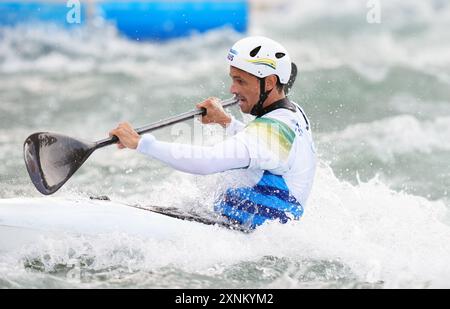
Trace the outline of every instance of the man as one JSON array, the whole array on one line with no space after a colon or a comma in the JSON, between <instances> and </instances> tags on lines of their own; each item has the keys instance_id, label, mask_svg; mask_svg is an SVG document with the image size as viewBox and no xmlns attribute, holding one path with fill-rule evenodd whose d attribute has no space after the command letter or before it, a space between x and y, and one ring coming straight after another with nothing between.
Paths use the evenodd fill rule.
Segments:
<instances>
[{"instance_id":1,"label":"man","mask_svg":"<svg viewBox=\"0 0 450 309\"><path fill-rule=\"evenodd\" d=\"M141 152L168 164L174 168L189 173L205 175L235 169L243 169L256 180L249 186L227 189L215 203L215 211L234 222L253 229L270 219L285 223L292 219L297 220L301 217L312 186L316 164L316 156L309 121L302 109L286 97L285 89L290 79L293 66L288 51L278 43L265 37L248 37L237 42L229 51L228 58L232 83L230 91L238 98L241 111L256 116L247 126L235 119L224 111L217 98L210 98L201 103L197 104L197 108L206 108L207 114L201 118L204 124L219 124L226 129L228 139L212 147L204 147L162 142L157 140L151 135L139 136L128 123L123 123L109 133L117 136L120 141L117 147L136 149ZM187 157L179 158L179 152L192 154Z\"/></svg>"}]
</instances>

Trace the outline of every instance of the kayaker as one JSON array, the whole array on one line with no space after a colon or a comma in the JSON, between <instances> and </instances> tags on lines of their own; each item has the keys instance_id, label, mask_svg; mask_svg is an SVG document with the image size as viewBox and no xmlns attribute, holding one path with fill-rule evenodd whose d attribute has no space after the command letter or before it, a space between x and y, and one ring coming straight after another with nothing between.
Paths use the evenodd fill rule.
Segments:
<instances>
[{"instance_id":1,"label":"kayaker","mask_svg":"<svg viewBox=\"0 0 450 309\"><path fill-rule=\"evenodd\" d=\"M266 37L247 37L235 43L228 53L228 61L230 65L230 76L232 80L230 92L238 98L241 111L257 117L246 125L224 111L218 98L210 98L196 105L197 108L206 108L207 114L201 118L203 124L219 124L226 129L227 138L222 142L210 147L197 146L159 141L151 133L140 137L128 123L122 123L109 134L117 136L120 141L118 148L131 148L165 163L178 170L194 174L206 175L234 169L243 169L255 180L252 185L227 189L215 203L215 211L232 221L253 229L268 220L277 220L283 223L301 218L312 187L316 165L316 155L311 132L311 124L301 107L286 97L285 89L291 75L292 66L291 59L286 49L278 43Z\"/></svg>"}]
</instances>

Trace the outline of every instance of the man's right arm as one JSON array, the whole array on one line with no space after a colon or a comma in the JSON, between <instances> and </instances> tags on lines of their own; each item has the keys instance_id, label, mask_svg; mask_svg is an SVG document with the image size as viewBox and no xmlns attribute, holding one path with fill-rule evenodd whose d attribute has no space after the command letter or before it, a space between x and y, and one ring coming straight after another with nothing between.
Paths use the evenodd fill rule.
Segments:
<instances>
[{"instance_id":1,"label":"man's right arm","mask_svg":"<svg viewBox=\"0 0 450 309\"><path fill-rule=\"evenodd\" d=\"M140 140L137 149L138 152L145 154L167 164L176 169L187 173L204 175L216 173L234 169L247 168L250 163L249 153L245 145L235 138L231 138L224 141L211 147L198 146L183 144L158 141L152 134L146 134Z\"/></svg>"}]
</instances>

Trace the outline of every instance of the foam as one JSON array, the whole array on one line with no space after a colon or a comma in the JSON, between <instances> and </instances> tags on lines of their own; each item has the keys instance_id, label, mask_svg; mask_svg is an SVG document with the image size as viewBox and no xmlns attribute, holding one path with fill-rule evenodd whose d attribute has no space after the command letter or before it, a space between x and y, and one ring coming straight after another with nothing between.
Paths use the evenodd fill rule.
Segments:
<instances>
[{"instance_id":1,"label":"foam","mask_svg":"<svg viewBox=\"0 0 450 309\"><path fill-rule=\"evenodd\" d=\"M426 121L422 121L411 115L405 114L387 118L367 123L361 123L353 124L340 131L318 134L318 141L323 144L332 148L335 153L343 153L361 150L375 155L384 162L388 162L393 161L395 155L417 152L419 153L428 154L435 150L450 151L450 146L448 142L450 138L450 117L444 116Z\"/></svg>"},{"instance_id":2,"label":"foam","mask_svg":"<svg viewBox=\"0 0 450 309\"><path fill-rule=\"evenodd\" d=\"M189 273L205 273L210 275L229 271L230 267L246 261L256 261L265 256L285 258L292 261L289 277L281 277L272 283L279 287L301 286L305 283L298 280L305 270L298 266L295 261L308 261L316 263L338 263L347 269L348 279L368 283L383 282L382 287L413 287L448 286L450 250L446 243L450 236L450 227L444 222L449 214L443 202L430 202L423 198L393 191L377 179L354 186L337 179L326 164L320 163L315 185L302 221L288 225L268 224L250 235L227 234L221 233L219 238L214 229L209 233L197 233L195 229L169 241L131 236L121 233L91 237L56 239L48 238L27 249L2 257L2 261L24 257L41 259L47 272L60 265L79 263L83 256L90 257L94 262L87 268L93 271L109 268L129 268L131 272L141 272L144 277L146 273L170 267ZM3 267L2 277L11 278L11 273ZM181 188L189 196L189 185ZM42 261L44 255L49 257Z\"/></svg>"}]
</instances>

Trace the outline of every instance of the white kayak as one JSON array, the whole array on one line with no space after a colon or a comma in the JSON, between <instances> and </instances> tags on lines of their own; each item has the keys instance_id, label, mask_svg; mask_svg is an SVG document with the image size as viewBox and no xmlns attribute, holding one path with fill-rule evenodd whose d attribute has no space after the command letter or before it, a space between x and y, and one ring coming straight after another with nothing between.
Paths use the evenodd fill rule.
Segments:
<instances>
[{"instance_id":1,"label":"white kayak","mask_svg":"<svg viewBox=\"0 0 450 309\"><path fill-rule=\"evenodd\" d=\"M152 238L156 240L175 239L187 233L210 233L214 230L218 237L223 233L242 233L225 227L222 223L206 219L202 224L198 218L187 215L183 217L172 211L167 214L161 214L163 208L142 208L109 201L91 200L71 200L49 197L42 198L24 198L0 199L0 250L18 246L31 242L43 235L95 235L111 233L123 233Z\"/></svg>"}]
</instances>

